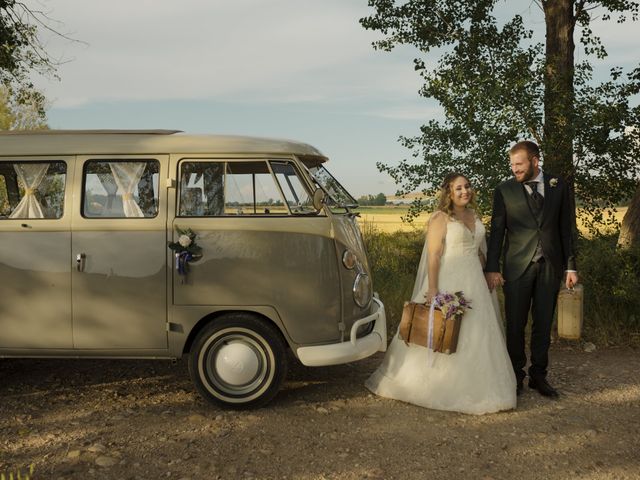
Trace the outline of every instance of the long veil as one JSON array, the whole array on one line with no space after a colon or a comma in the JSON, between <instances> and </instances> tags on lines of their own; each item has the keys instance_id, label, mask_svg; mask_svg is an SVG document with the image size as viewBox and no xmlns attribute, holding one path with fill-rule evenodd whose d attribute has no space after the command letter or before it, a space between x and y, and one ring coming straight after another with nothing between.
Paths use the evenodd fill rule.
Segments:
<instances>
[{"instance_id":1,"label":"long veil","mask_svg":"<svg viewBox=\"0 0 640 480\"><path fill-rule=\"evenodd\" d=\"M411 297L411 302L424 303L425 301L424 295L428 286L428 253L426 233L426 228L425 231L425 240L415 279L413 291Z\"/></svg>"}]
</instances>

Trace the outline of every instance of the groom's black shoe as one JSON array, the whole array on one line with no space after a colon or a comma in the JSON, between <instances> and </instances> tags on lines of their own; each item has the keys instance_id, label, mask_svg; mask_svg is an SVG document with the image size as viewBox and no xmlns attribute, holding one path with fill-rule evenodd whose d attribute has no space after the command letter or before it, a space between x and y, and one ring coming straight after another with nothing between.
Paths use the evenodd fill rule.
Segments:
<instances>
[{"instance_id":1,"label":"groom's black shoe","mask_svg":"<svg viewBox=\"0 0 640 480\"><path fill-rule=\"evenodd\" d=\"M559 398L559 394L547 381L544 377L530 377L529 382L529 387L538 391L541 395L555 399Z\"/></svg>"}]
</instances>

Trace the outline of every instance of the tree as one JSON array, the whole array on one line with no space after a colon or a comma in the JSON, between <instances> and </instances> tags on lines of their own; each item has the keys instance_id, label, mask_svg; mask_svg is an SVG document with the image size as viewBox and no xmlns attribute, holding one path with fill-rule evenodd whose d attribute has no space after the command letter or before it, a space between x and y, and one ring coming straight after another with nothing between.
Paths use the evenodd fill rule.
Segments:
<instances>
[{"instance_id":1,"label":"tree","mask_svg":"<svg viewBox=\"0 0 640 480\"><path fill-rule=\"evenodd\" d=\"M67 37L50 26L51 20L45 11L32 9L25 3L14 0L0 0L0 83L5 89L3 95L8 93L14 104L27 104L29 109L35 109L35 114L44 119L45 105L44 96L35 89L30 77L33 72L47 76L57 78L55 73L58 62L50 57L45 50L38 35L40 29L48 30L59 36Z\"/></svg>"},{"instance_id":2,"label":"tree","mask_svg":"<svg viewBox=\"0 0 640 480\"><path fill-rule=\"evenodd\" d=\"M362 196L358 199L358 204L362 206L382 206L386 205L386 197L384 193L380 193L374 196L370 194Z\"/></svg>"},{"instance_id":3,"label":"tree","mask_svg":"<svg viewBox=\"0 0 640 480\"><path fill-rule=\"evenodd\" d=\"M55 62L49 57L39 39L38 34L38 26L51 30L48 24L49 17L43 11L33 10L24 3L13 0L0 0L0 82L6 85L11 84L19 84L29 89L34 88L28 77L33 70L47 75L55 73Z\"/></svg>"},{"instance_id":4,"label":"tree","mask_svg":"<svg viewBox=\"0 0 640 480\"><path fill-rule=\"evenodd\" d=\"M640 67L624 75L620 68L612 69L609 80L595 86L592 68L587 60L576 64L574 37L577 30L586 56L606 57L607 53L600 40L590 28L594 8L599 7L602 19L622 21L638 18L638 2L625 0L604 0L596 3L583 0L541 0L537 3L544 17L546 32L546 47L534 41L534 32L527 27L521 15L517 15L500 25L494 16L498 0L411 0L398 4L393 0L369 0L369 5L375 8L375 14L360 20L364 28L381 31L387 37L373 44L375 48L389 51L401 44L414 45L425 56L435 51L441 55L433 67L422 58L415 59L415 68L425 80L420 95L437 100L444 109L444 121L432 120L422 126L419 136L399 139L419 162L402 161L396 167L378 163L379 170L390 174L399 186L400 195L422 188L425 197L454 165L470 177L480 194L480 209L488 210L493 187L509 175L506 151L511 143L530 137L540 144L546 170L565 176L573 187L575 181L576 196L585 208L597 216L602 207L614 206L634 190L640 171L639 130L624 131L640 121L640 107L630 105L630 99L640 91ZM425 207L419 198L412 204L409 219Z\"/></svg>"},{"instance_id":5,"label":"tree","mask_svg":"<svg viewBox=\"0 0 640 480\"><path fill-rule=\"evenodd\" d=\"M5 130L38 130L47 128L45 106L43 102L43 97L35 92L37 94L30 98L26 96L19 100L14 97L8 87L0 85L0 131Z\"/></svg>"}]
</instances>

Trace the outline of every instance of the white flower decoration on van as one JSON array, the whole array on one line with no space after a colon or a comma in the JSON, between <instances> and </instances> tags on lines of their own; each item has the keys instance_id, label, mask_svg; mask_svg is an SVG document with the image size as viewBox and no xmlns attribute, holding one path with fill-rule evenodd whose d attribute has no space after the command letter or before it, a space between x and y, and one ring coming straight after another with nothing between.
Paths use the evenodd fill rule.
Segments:
<instances>
[{"instance_id":1,"label":"white flower decoration on van","mask_svg":"<svg viewBox=\"0 0 640 480\"><path fill-rule=\"evenodd\" d=\"M178 242L181 246L185 248L189 247L192 243L192 239L189 235L183 234L178 238Z\"/></svg>"},{"instance_id":2,"label":"white flower decoration on van","mask_svg":"<svg viewBox=\"0 0 640 480\"><path fill-rule=\"evenodd\" d=\"M189 266L189 262L193 260L194 256L200 255L202 248L196 244L195 239L197 236L190 228L182 229L176 226L176 231L178 235L178 242L169 242L168 247L175 252L175 267L178 274L185 277L188 272ZM184 277L182 281L184 284Z\"/></svg>"}]
</instances>

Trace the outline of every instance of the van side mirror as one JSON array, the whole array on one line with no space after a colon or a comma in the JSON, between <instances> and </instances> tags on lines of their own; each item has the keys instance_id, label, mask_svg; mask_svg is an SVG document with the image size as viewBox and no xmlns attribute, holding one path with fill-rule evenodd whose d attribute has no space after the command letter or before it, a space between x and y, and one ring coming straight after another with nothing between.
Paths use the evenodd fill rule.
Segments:
<instances>
[{"instance_id":1,"label":"van side mirror","mask_svg":"<svg viewBox=\"0 0 640 480\"><path fill-rule=\"evenodd\" d=\"M313 196L313 205L316 210L319 211L321 210L325 200L325 195L324 191L320 188L318 188L314 191Z\"/></svg>"}]
</instances>

